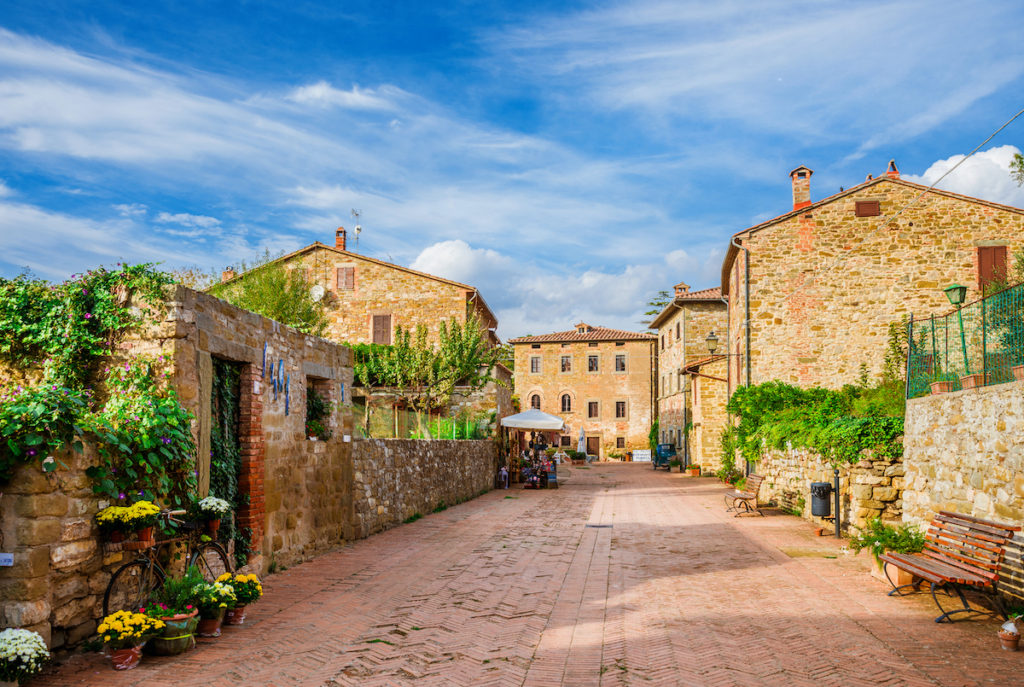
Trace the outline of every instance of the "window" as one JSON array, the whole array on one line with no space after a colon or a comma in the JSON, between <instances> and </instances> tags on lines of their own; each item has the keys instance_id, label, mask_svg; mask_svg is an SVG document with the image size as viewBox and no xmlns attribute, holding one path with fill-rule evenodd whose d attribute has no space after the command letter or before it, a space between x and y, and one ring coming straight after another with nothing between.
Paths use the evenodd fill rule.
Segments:
<instances>
[{"instance_id":1,"label":"window","mask_svg":"<svg viewBox=\"0 0 1024 687\"><path fill-rule=\"evenodd\" d=\"M561 372L565 373L567 372L571 372L571 356L561 356Z\"/></svg>"},{"instance_id":2,"label":"window","mask_svg":"<svg viewBox=\"0 0 1024 687\"><path fill-rule=\"evenodd\" d=\"M616 342L614 346L621 347L625 345L625 342Z\"/></svg>"},{"instance_id":3,"label":"window","mask_svg":"<svg viewBox=\"0 0 1024 687\"><path fill-rule=\"evenodd\" d=\"M626 372L626 354L616 354L615 359L615 372Z\"/></svg>"},{"instance_id":4,"label":"window","mask_svg":"<svg viewBox=\"0 0 1024 687\"><path fill-rule=\"evenodd\" d=\"M615 406L615 417L618 419L626 418L626 401L616 401Z\"/></svg>"},{"instance_id":5,"label":"window","mask_svg":"<svg viewBox=\"0 0 1024 687\"><path fill-rule=\"evenodd\" d=\"M355 267L338 267L336 270L336 289L339 291L354 290L355 274Z\"/></svg>"},{"instance_id":6,"label":"window","mask_svg":"<svg viewBox=\"0 0 1024 687\"><path fill-rule=\"evenodd\" d=\"M372 339L373 343L378 344L390 345L392 341L391 336L392 329L391 322L391 315L373 315L372 320Z\"/></svg>"},{"instance_id":7,"label":"window","mask_svg":"<svg viewBox=\"0 0 1024 687\"><path fill-rule=\"evenodd\" d=\"M571 398L569 394L563 394L561 397L561 407L563 413L569 413L572 409L572 405Z\"/></svg>"},{"instance_id":8,"label":"window","mask_svg":"<svg viewBox=\"0 0 1024 687\"><path fill-rule=\"evenodd\" d=\"M531 348L534 349L540 349L541 345L539 344L531 344Z\"/></svg>"},{"instance_id":9,"label":"window","mask_svg":"<svg viewBox=\"0 0 1024 687\"><path fill-rule=\"evenodd\" d=\"M677 341L680 339L681 328L680 327L680 322L677 322L676 327L676 333L675 333Z\"/></svg>"},{"instance_id":10,"label":"window","mask_svg":"<svg viewBox=\"0 0 1024 687\"><path fill-rule=\"evenodd\" d=\"M977 251L978 277L978 289L984 291L985 287L994 282L1005 281L1007 274L1007 246L978 246Z\"/></svg>"},{"instance_id":11,"label":"window","mask_svg":"<svg viewBox=\"0 0 1024 687\"><path fill-rule=\"evenodd\" d=\"M538 394L533 394L530 398L530 405L532 409L540 409L541 405L540 398Z\"/></svg>"},{"instance_id":12,"label":"window","mask_svg":"<svg viewBox=\"0 0 1024 687\"><path fill-rule=\"evenodd\" d=\"M599 418L599 401L588 401L588 418Z\"/></svg>"},{"instance_id":13,"label":"window","mask_svg":"<svg viewBox=\"0 0 1024 687\"><path fill-rule=\"evenodd\" d=\"M560 438L560 446L567 447L571 446L571 437L567 435L561 435Z\"/></svg>"},{"instance_id":14,"label":"window","mask_svg":"<svg viewBox=\"0 0 1024 687\"><path fill-rule=\"evenodd\" d=\"M588 372L599 372L599 355L588 355Z\"/></svg>"},{"instance_id":15,"label":"window","mask_svg":"<svg viewBox=\"0 0 1024 687\"><path fill-rule=\"evenodd\" d=\"M856 201L855 206L855 216L860 217L878 216L881 214L879 201Z\"/></svg>"},{"instance_id":16,"label":"window","mask_svg":"<svg viewBox=\"0 0 1024 687\"><path fill-rule=\"evenodd\" d=\"M665 335L660 336L660 342L661 350L665 350Z\"/></svg>"},{"instance_id":17,"label":"window","mask_svg":"<svg viewBox=\"0 0 1024 687\"><path fill-rule=\"evenodd\" d=\"M530 356L530 372L533 374L537 374L541 372L541 356Z\"/></svg>"},{"instance_id":18,"label":"window","mask_svg":"<svg viewBox=\"0 0 1024 687\"><path fill-rule=\"evenodd\" d=\"M590 347L597 347L599 343L595 342L591 342L587 344Z\"/></svg>"},{"instance_id":19,"label":"window","mask_svg":"<svg viewBox=\"0 0 1024 687\"><path fill-rule=\"evenodd\" d=\"M617 437L616 440L616 448L620 449L625 448L625 441L624 437Z\"/></svg>"}]
</instances>

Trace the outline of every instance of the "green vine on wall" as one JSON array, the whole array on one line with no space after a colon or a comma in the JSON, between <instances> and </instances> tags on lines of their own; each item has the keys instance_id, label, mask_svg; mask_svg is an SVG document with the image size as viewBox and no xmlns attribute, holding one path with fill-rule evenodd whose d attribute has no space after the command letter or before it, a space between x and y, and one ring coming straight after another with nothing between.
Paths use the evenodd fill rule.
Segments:
<instances>
[{"instance_id":1,"label":"green vine on wall","mask_svg":"<svg viewBox=\"0 0 1024 687\"><path fill-rule=\"evenodd\" d=\"M210 474L210 494L228 501L232 506L233 512L237 514L241 507L248 504L248 495L239 494L238 483L241 472L241 459L239 437L240 365L214 357L213 363ZM251 529L239 528L233 517L222 524L223 535L235 542L234 554L238 565L245 565L251 546Z\"/></svg>"},{"instance_id":2,"label":"green vine on wall","mask_svg":"<svg viewBox=\"0 0 1024 687\"><path fill-rule=\"evenodd\" d=\"M155 498L183 506L195 485L194 461L195 447L190 429L191 417L158 370L164 360L135 359L107 368L119 340L131 329L152 322L162 308L171 277L149 265L120 265L114 270L100 267L56 285L23 274L13 279L0 279L0 354L1 360L41 381L34 384L12 385L0 393L0 483L9 480L16 465L37 460L48 473L58 466L53 454L68 446L81 452L83 436L95 438L101 462L88 470L95 492L115 500L130 501ZM104 391L94 394L93 386Z\"/></svg>"}]
</instances>

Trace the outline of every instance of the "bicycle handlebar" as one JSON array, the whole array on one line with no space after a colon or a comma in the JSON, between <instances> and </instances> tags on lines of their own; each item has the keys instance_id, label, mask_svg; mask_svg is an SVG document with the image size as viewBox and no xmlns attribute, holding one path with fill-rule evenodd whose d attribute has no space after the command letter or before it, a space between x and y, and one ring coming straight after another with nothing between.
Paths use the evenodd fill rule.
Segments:
<instances>
[{"instance_id":1,"label":"bicycle handlebar","mask_svg":"<svg viewBox=\"0 0 1024 687\"><path fill-rule=\"evenodd\" d=\"M170 516L178 516L187 514L187 510L170 510L168 511L164 511L163 515Z\"/></svg>"}]
</instances>

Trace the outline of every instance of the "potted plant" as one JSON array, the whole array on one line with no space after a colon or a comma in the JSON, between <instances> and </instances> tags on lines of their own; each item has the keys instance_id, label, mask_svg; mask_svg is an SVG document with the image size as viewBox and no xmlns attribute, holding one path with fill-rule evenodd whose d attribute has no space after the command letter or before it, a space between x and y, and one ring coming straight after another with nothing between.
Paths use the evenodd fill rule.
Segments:
<instances>
[{"instance_id":1,"label":"potted plant","mask_svg":"<svg viewBox=\"0 0 1024 687\"><path fill-rule=\"evenodd\" d=\"M701 466L698 464L692 464L687 467L687 471L690 477L699 477L701 474Z\"/></svg>"},{"instance_id":2,"label":"potted plant","mask_svg":"<svg viewBox=\"0 0 1024 687\"><path fill-rule=\"evenodd\" d=\"M882 522L880 518L874 518L867 523L867 527L850 540L850 548L856 553L863 549L869 549L874 559L875 565L871 566L872 575L879 579L889 581L886 576L884 562L879 558L884 552L917 553L923 549L925 542L924 534L913 525L902 524L897 528ZM914 575L894 567L896 578L892 581L897 587L912 583Z\"/></svg>"},{"instance_id":3,"label":"potted plant","mask_svg":"<svg viewBox=\"0 0 1024 687\"><path fill-rule=\"evenodd\" d=\"M128 670L136 667L141 660L143 646L148 638L164 629L164 623L143 613L137 613L129 611L118 611L105 617L96 630L103 642L115 670Z\"/></svg>"},{"instance_id":4,"label":"potted plant","mask_svg":"<svg viewBox=\"0 0 1024 687\"><path fill-rule=\"evenodd\" d=\"M1010 617L1000 628L997 633L1003 650L1010 651L1017 651L1019 646L1020 638L1020 631L1017 622L1021 616L1017 613L1012 613Z\"/></svg>"},{"instance_id":5,"label":"potted plant","mask_svg":"<svg viewBox=\"0 0 1024 687\"><path fill-rule=\"evenodd\" d=\"M227 610L224 625L242 625L245 619L246 606L261 598L263 591L259 578L255 575L223 573L216 581L225 583L232 587L236 598L236 605Z\"/></svg>"},{"instance_id":6,"label":"potted plant","mask_svg":"<svg viewBox=\"0 0 1024 687\"><path fill-rule=\"evenodd\" d=\"M212 537L216 537L217 532L222 518L231 512L231 504L227 501L214 496L208 496L195 503L192 508L193 514L196 519L204 522L206 527L207 533Z\"/></svg>"},{"instance_id":7,"label":"potted plant","mask_svg":"<svg viewBox=\"0 0 1024 687\"><path fill-rule=\"evenodd\" d=\"M956 376L951 373L938 372L930 376L929 386L932 395L937 395L958 390L957 389L958 380Z\"/></svg>"},{"instance_id":8,"label":"potted plant","mask_svg":"<svg viewBox=\"0 0 1024 687\"><path fill-rule=\"evenodd\" d=\"M986 385L990 382L990 377L989 373L974 373L962 376L959 379L962 389L969 389L978 388Z\"/></svg>"},{"instance_id":9,"label":"potted plant","mask_svg":"<svg viewBox=\"0 0 1024 687\"><path fill-rule=\"evenodd\" d=\"M196 633L201 637L219 637L221 633L221 626L227 609L235 607L237 600L234 590L229 584L221 582L206 583L204 582L195 589L196 604L199 610L199 620Z\"/></svg>"},{"instance_id":10,"label":"potted plant","mask_svg":"<svg viewBox=\"0 0 1024 687\"><path fill-rule=\"evenodd\" d=\"M50 658L50 654L43 639L38 633L29 630L9 628L0 632L0 684L16 686L20 681L27 679L38 673Z\"/></svg>"},{"instance_id":11,"label":"potted plant","mask_svg":"<svg viewBox=\"0 0 1024 687\"><path fill-rule=\"evenodd\" d=\"M102 509L96 514L95 519L100 530L112 543L120 543L124 541L125 525L122 518L122 514L128 509L122 506L109 506Z\"/></svg>"},{"instance_id":12,"label":"potted plant","mask_svg":"<svg viewBox=\"0 0 1024 687\"><path fill-rule=\"evenodd\" d=\"M181 578L168 578L160 589L154 593L153 600L144 606L144 613L163 622L163 628L149 643L149 650L158 655L174 655L182 653L195 645L194 636L198 622L197 590L204 582L201 572L194 566L190 566Z\"/></svg>"}]
</instances>

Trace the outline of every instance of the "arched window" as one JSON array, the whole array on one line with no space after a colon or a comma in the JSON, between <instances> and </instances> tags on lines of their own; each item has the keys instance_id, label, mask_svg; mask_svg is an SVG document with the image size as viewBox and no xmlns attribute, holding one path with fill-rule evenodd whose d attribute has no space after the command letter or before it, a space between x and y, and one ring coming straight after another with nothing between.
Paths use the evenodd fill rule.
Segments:
<instances>
[{"instance_id":1,"label":"arched window","mask_svg":"<svg viewBox=\"0 0 1024 687\"><path fill-rule=\"evenodd\" d=\"M561 397L561 408L563 413L571 412L571 398L569 394L563 394Z\"/></svg>"},{"instance_id":2,"label":"arched window","mask_svg":"<svg viewBox=\"0 0 1024 687\"><path fill-rule=\"evenodd\" d=\"M540 410L540 398L538 394L535 394L530 397L530 404L531 408Z\"/></svg>"}]
</instances>

